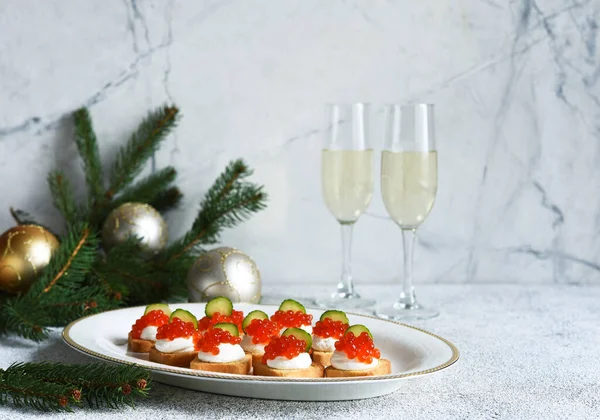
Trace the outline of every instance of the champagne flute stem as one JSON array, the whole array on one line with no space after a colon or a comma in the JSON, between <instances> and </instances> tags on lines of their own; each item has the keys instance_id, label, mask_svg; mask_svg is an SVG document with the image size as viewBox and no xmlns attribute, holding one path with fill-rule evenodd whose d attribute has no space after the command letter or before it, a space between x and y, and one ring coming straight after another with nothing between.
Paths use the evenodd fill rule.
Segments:
<instances>
[{"instance_id":1,"label":"champagne flute stem","mask_svg":"<svg viewBox=\"0 0 600 420\"><path fill-rule=\"evenodd\" d=\"M338 285L338 295L348 296L354 294L354 288L352 280L351 261L352 234L353 232L353 223L342 223L341 226L342 254L342 273L340 282Z\"/></svg>"},{"instance_id":2,"label":"champagne flute stem","mask_svg":"<svg viewBox=\"0 0 600 420\"><path fill-rule=\"evenodd\" d=\"M413 272L414 250L416 235L416 228L410 229L402 229L403 250L404 262L404 271L402 293L401 291L400 302L408 308L412 307L416 302L416 298L413 283Z\"/></svg>"}]
</instances>

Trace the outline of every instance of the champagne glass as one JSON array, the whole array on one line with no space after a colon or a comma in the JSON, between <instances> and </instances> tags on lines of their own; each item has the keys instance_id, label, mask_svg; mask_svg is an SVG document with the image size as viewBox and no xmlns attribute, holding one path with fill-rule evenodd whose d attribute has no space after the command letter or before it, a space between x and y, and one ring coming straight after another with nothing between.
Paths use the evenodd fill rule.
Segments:
<instances>
[{"instance_id":1,"label":"champagne glass","mask_svg":"<svg viewBox=\"0 0 600 420\"><path fill-rule=\"evenodd\" d=\"M358 103L354 104L332 104L327 106L326 124L322 154L322 192L326 206L340 224L342 241L342 274L336 292L328 298L315 300L319 306L328 308L351 309L363 308L374 305L376 301L361 298L355 291L351 269L351 255L352 233L354 224L370 203L373 193L373 152L367 141L367 130L368 108L367 104Z\"/></svg>"},{"instance_id":2,"label":"champagne glass","mask_svg":"<svg viewBox=\"0 0 600 420\"><path fill-rule=\"evenodd\" d=\"M423 307L417 302L413 285L413 259L416 230L429 214L433 206L437 190L437 155L434 139L434 125L433 104L418 104L409 106L390 105L385 107L384 149L382 153L381 168L381 185L383 200L387 211L392 219L401 229L403 242L404 262L403 288L398 301L389 307L380 307L375 311L379 317L395 320L428 319L438 315L437 311Z\"/></svg>"}]
</instances>

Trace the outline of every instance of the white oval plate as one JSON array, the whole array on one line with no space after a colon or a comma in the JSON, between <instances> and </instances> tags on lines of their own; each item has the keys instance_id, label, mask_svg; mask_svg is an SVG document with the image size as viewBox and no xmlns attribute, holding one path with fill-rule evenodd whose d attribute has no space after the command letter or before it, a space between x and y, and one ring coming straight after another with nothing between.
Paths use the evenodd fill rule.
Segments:
<instances>
[{"instance_id":1,"label":"white oval plate","mask_svg":"<svg viewBox=\"0 0 600 420\"><path fill-rule=\"evenodd\" d=\"M168 366L148 361L146 354L127 352L127 335L135 321L143 314L144 307L134 307L105 312L76 320L65 328L62 335L68 345L85 354L106 361L122 364L137 364L153 371L153 379L163 383L205 392L236 396L280 400L313 401L348 400L376 397L393 392L401 387L405 379L439 372L453 364L459 359L458 349L446 339L418 328L365 315L349 314L350 324L364 324L369 328L383 357L391 360L392 374L373 377L347 378L292 379L288 378L251 376L215 373ZM271 314L277 310L277 306L268 305L236 304L235 308L246 313L252 310L259 309ZM204 303L170 305L188 310L200 318L204 313ZM323 311L316 309L306 309L317 320Z\"/></svg>"}]
</instances>

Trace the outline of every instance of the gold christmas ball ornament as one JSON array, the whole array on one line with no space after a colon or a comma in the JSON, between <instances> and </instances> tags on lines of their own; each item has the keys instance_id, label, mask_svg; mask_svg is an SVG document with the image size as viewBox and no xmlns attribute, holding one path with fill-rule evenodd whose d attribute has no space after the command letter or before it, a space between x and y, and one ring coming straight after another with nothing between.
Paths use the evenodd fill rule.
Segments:
<instances>
[{"instance_id":1,"label":"gold christmas ball ornament","mask_svg":"<svg viewBox=\"0 0 600 420\"><path fill-rule=\"evenodd\" d=\"M25 293L35 281L40 273L48 264L53 253L59 246L59 241L53 234L43 227L36 225L19 225L8 230L0 236L0 290L10 293Z\"/></svg>"},{"instance_id":2,"label":"gold christmas ball ornament","mask_svg":"<svg viewBox=\"0 0 600 420\"><path fill-rule=\"evenodd\" d=\"M222 247L210 251L200 256L194 263L188 272L187 281L190 302L197 302L207 301L214 297L221 296L227 297L234 303L244 302L253 303L259 303L261 296L261 280L260 273L256 264L248 255L234 248Z\"/></svg>"},{"instance_id":3,"label":"gold christmas ball ornament","mask_svg":"<svg viewBox=\"0 0 600 420\"><path fill-rule=\"evenodd\" d=\"M168 237L168 228L163 218L159 212L150 205L142 203L125 203L112 211L104 222L102 232L102 240L105 247L109 248L119 244L123 243L133 236L140 238L142 248L148 256L154 255L163 249L166 244Z\"/></svg>"}]
</instances>

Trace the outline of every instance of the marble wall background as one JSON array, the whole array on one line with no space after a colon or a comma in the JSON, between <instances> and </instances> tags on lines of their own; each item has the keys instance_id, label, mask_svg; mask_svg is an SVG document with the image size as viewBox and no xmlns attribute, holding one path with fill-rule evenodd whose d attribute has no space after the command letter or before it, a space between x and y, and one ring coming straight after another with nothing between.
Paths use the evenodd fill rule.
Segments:
<instances>
[{"instance_id":1,"label":"marble wall background","mask_svg":"<svg viewBox=\"0 0 600 420\"><path fill-rule=\"evenodd\" d=\"M173 165L180 170L180 185L186 194L185 207L169 216L172 235L180 235L191 222L203 193L228 160L242 156L256 169L255 179L264 183L271 197L269 209L242 227L223 236L223 242L249 252L260 265L265 281L336 282L340 249L338 227L321 202L319 172L322 103L333 101L401 102L414 100L436 103L440 164L439 196L431 216L421 228L416 265L420 282L545 282L600 283L600 169L600 103L599 0L227 0L177 1L64 0L60 1L2 0L0 4L0 155L2 204L0 226L3 230L13 224L7 210L10 205L30 211L47 223L58 223L45 186L46 173L57 164L80 173L67 114L82 105L91 108L105 161L111 162L118 147L148 109L170 101L179 105L185 115L179 128L156 157L156 166ZM372 206L355 227L355 273L361 282L390 282L400 267L400 233L386 217L378 187ZM380 123L375 113L374 136Z\"/></svg>"}]
</instances>

